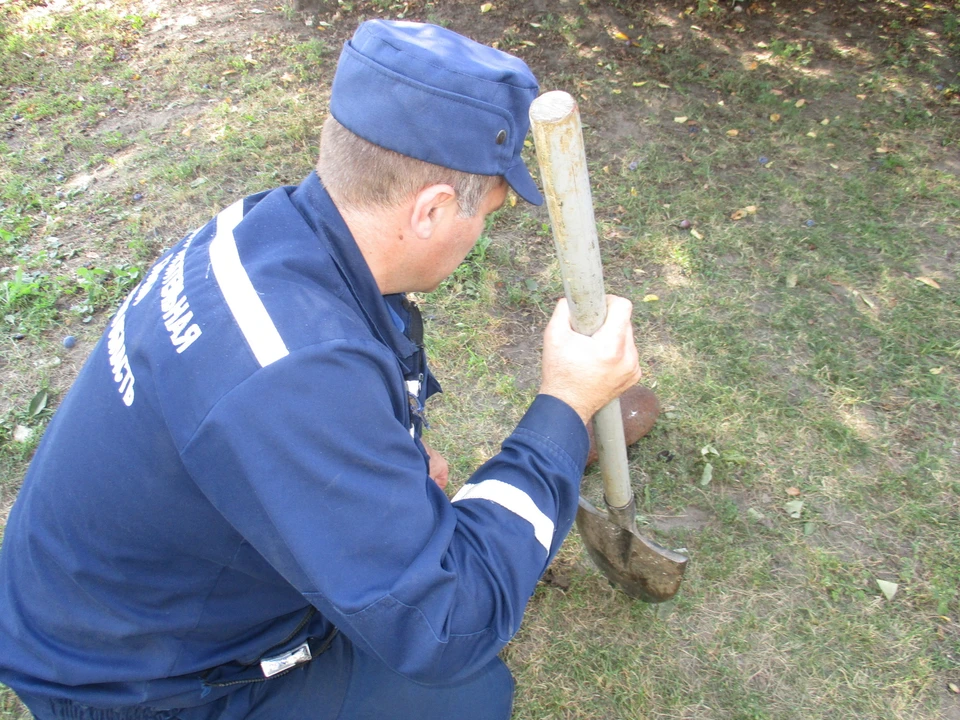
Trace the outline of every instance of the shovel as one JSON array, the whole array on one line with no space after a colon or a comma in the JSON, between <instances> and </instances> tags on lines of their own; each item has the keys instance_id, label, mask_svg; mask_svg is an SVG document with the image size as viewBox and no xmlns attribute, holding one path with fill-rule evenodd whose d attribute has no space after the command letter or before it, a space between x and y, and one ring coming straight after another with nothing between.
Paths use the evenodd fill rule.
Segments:
<instances>
[{"instance_id":1,"label":"shovel","mask_svg":"<svg viewBox=\"0 0 960 720\"><path fill-rule=\"evenodd\" d=\"M573 98L565 92L555 91L542 94L530 106L530 119L565 292L571 311L572 327L576 331L590 336L601 327L607 314L601 259L595 224L579 111ZM671 599L678 591L688 560L684 555L664 548L642 536L637 529L635 500L630 480L619 399L615 399L596 413L593 419L607 512L600 511L581 496L576 521L582 539L592 559L607 578L631 597L648 602L661 602Z\"/></svg>"}]
</instances>

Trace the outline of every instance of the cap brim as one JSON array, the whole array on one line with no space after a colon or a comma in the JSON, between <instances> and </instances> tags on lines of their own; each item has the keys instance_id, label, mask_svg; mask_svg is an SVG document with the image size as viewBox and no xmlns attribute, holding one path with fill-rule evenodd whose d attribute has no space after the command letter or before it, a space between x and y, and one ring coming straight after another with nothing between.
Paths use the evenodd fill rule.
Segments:
<instances>
[{"instance_id":1,"label":"cap brim","mask_svg":"<svg viewBox=\"0 0 960 720\"><path fill-rule=\"evenodd\" d=\"M532 204L538 206L543 204L544 199L532 178L525 164L521 160L505 172L504 177L513 190L523 199Z\"/></svg>"}]
</instances>

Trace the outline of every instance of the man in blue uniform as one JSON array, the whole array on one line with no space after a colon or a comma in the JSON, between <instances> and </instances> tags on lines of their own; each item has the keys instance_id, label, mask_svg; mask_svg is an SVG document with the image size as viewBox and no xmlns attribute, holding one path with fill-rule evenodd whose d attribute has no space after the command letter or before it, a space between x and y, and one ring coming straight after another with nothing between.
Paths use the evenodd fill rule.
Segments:
<instances>
[{"instance_id":1,"label":"man in blue uniform","mask_svg":"<svg viewBox=\"0 0 960 720\"><path fill-rule=\"evenodd\" d=\"M432 290L461 262L510 187L533 204L542 200L520 157L537 82L522 61L434 26L374 21L363 23L340 57L317 170L302 183L239 200L166 253L120 307L45 434L8 522L0 556L0 681L12 686L38 718L238 719L329 718L508 718L513 681L497 654L518 629L526 603L573 522L588 442L585 424L594 412L640 379L627 301L611 297L607 323L592 339L573 333L563 301L546 328L541 391L498 455L480 467L451 501L444 493L446 463L420 440L424 401L439 388L426 367L419 314L402 293Z\"/></svg>"}]
</instances>

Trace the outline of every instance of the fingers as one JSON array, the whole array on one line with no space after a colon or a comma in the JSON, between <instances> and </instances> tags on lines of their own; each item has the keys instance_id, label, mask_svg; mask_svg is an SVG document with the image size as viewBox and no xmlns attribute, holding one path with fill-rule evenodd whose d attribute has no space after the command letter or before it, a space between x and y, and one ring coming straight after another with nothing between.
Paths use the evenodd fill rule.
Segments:
<instances>
[{"instance_id":1,"label":"fingers","mask_svg":"<svg viewBox=\"0 0 960 720\"><path fill-rule=\"evenodd\" d=\"M607 314L604 323L597 332L614 335L628 330L632 340L632 317L633 303L624 298L607 294Z\"/></svg>"}]
</instances>

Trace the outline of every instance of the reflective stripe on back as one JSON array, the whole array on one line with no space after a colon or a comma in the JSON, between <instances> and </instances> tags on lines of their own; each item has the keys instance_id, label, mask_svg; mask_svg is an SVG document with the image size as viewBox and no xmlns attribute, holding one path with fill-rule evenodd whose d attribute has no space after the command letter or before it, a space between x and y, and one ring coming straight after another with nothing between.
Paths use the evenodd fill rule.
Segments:
<instances>
[{"instance_id":1,"label":"reflective stripe on back","mask_svg":"<svg viewBox=\"0 0 960 720\"><path fill-rule=\"evenodd\" d=\"M210 261L216 279L226 302L249 346L261 366L264 367L286 356L288 350L240 260L233 231L243 218L243 199L236 202L218 214L216 234L210 245Z\"/></svg>"}]
</instances>

